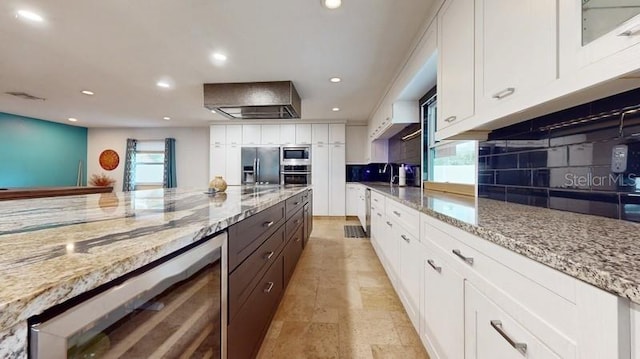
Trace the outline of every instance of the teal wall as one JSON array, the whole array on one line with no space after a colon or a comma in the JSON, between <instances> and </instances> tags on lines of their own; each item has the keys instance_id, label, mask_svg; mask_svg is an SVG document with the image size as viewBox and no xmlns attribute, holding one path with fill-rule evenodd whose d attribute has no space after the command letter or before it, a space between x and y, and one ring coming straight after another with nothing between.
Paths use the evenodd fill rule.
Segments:
<instances>
[{"instance_id":1,"label":"teal wall","mask_svg":"<svg viewBox=\"0 0 640 359\"><path fill-rule=\"evenodd\" d=\"M78 162L82 160L84 175L84 184L86 184L87 142L87 128L72 126L4 113L0 112L0 188L15 187L64 186L75 186L77 181Z\"/></svg>"}]
</instances>

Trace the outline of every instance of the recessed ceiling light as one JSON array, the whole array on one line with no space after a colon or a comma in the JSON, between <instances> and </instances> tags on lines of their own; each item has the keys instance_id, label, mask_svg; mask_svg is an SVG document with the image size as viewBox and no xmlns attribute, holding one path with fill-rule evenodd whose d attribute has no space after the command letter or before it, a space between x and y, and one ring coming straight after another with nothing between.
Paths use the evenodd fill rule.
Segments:
<instances>
[{"instance_id":1,"label":"recessed ceiling light","mask_svg":"<svg viewBox=\"0 0 640 359\"><path fill-rule=\"evenodd\" d=\"M163 119L169 121L167 120L171 120L171 118L167 116L163 117Z\"/></svg>"},{"instance_id":2,"label":"recessed ceiling light","mask_svg":"<svg viewBox=\"0 0 640 359\"><path fill-rule=\"evenodd\" d=\"M79 121L75 118L68 118L68 121L72 122L76 122Z\"/></svg>"},{"instance_id":3,"label":"recessed ceiling light","mask_svg":"<svg viewBox=\"0 0 640 359\"><path fill-rule=\"evenodd\" d=\"M341 108L336 107L332 108L332 111L336 112L341 110L339 109Z\"/></svg>"},{"instance_id":4,"label":"recessed ceiling light","mask_svg":"<svg viewBox=\"0 0 640 359\"><path fill-rule=\"evenodd\" d=\"M214 53L213 56L214 59L218 61L225 61L227 60L227 56L223 54L219 53Z\"/></svg>"},{"instance_id":5,"label":"recessed ceiling light","mask_svg":"<svg viewBox=\"0 0 640 359\"><path fill-rule=\"evenodd\" d=\"M342 81L341 78L337 77L332 77L331 79L330 77L330 82L334 83L338 83Z\"/></svg>"},{"instance_id":6,"label":"recessed ceiling light","mask_svg":"<svg viewBox=\"0 0 640 359\"><path fill-rule=\"evenodd\" d=\"M341 0L321 0L323 5L327 8L330 9L336 9L340 7L342 2Z\"/></svg>"},{"instance_id":7,"label":"recessed ceiling light","mask_svg":"<svg viewBox=\"0 0 640 359\"><path fill-rule=\"evenodd\" d=\"M163 88L170 88L171 86L168 82L160 81L156 83L157 86Z\"/></svg>"},{"instance_id":8,"label":"recessed ceiling light","mask_svg":"<svg viewBox=\"0 0 640 359\"><path fill-rule=\"evenodd\" d=\"M82 90L81 93L85 95L92 96L94 95L94 92L87 90Z\"/></svg>"},{"instance_id":9,"label":"recessed ceiling light","mask_svg":"<svg viewBox=\"0 0 640 359\"><path fill-rule=\"evenodd\" d=\"M41 22L44 20L42 16L36 13L26 10L19 10L17 13L16 17L20 17L28 20L37 22Z\"/></svg>"}]
</instances>

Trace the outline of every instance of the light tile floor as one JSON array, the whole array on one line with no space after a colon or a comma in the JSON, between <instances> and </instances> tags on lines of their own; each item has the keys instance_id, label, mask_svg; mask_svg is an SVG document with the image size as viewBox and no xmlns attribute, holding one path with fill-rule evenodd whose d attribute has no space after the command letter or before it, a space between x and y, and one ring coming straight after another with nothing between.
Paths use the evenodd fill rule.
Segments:
<instances>
[{"instance_id":1,"label":"light tile floor","mask_svg":"<svg viewBox=\"0 0 640 359\"><path fill-rule=\"evenodd\" d=\"M358 222L332 219L316 219L311 237L302 255L261 348L258 358L287 358L291 359L318 358L400 358L404 359L419 358L429 359L419 338L391 284L368 239L358 239L344 238L343 225Z\"/></svg>"}]
</instances>

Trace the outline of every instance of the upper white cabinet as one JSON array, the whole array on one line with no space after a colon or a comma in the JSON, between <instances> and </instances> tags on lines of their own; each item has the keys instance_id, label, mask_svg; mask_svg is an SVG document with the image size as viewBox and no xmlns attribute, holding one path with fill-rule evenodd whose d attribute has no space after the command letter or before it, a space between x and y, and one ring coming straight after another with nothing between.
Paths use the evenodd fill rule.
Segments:
<instances>
[{"instance_id":1,"label":"upper white cabinet","mask_svg":"<svg viewBox=\"0 0 640 359\"><path fill-rule=\"evenodd\" d=\"M527 0L519 1L497 0L477 0L475 17L476 91L476 112L480 114L488 112L494 107L519 96L530 96L530 93L557 79L557 29L558 25L557 14L558 0ZM447 66L447 57L442 65ZM447 39L443 39L445 48Z\"/></svg>"},{"instance_id":2,"label":"upper white cabinet","mask_svg":"<svg viewBox=\"0 0 640 359\"><path fill-rule=\"evenodd\" d=\"M241 185L242 170L241 153L241 144L226 144L225 175L225 179L228 185Z\"/></svg>"},{"instance_id":3,"label":"upper white cabinet","mask_svg":"<svg viewBox=\"0 0 640 359\"><path fill-rule=\"evenodd\" d=\"M213 145L218 145L225 144L226 142L226 126L224 125L211 125L210 128L210 144Z\"/></svg>"},{"instance_id":4,"label":"upper white cabinet","mask_svg":"<svg viewBox=\"0 0 640 359\"><path fill-rule=\"evenodd\" d=\"M283 145L287 145L296 144L296 125L294 124L284 124L280 125L280 143Z\"/></svg>"},{"instance_id":5,"label":"upper white cabinet","mask_svg":"<svg viewBox=\"0 0 640 359\"><path fill-rule=\"evenodd\" d=\"M367 157L367 142L369 142L367 138L367 126L346 126L346 133L345 137L349 137L349 141L346 144L346 164L365 164L369 162L370 154Z\"/></svg>"},{"instance_id":6,"label":"upper white cabinet","mask_svg":"<svg viewBox=\"0 0 640 359\"><path fill-rule=\"evenodd\" d=\"M328 124L312 124L312 143L315 144L327 144L329 141L329 128Z\"/></svg>"},{"instance_id":7,"label":"upper white cabinet","mask_svg":"<svg viewBox=\"0 0 640 359\"><path fill-rule=\"evenodd\" d=\"M474 42L475 19L474 8L474 1L464 0L448 0L438 14L438 88L438 97L437 130L441 130L455 123L456 124L474 115L474 61L475 57Z\"/></svg>"},{"instance_id":8,"label":"upper white cabinet","mask_svg":"<svg viewBox=\"0 0 640 359\"><path fill-rule=\"evenodd\" d=\"M266 145L280 145L280 125L261 125L261 144Z\"/></svg>"},{"instance_id":9,"label":"upper white cabinet","mask_svg":"<svg viewBox=\"0 0 640 359\"><path fill-rule=\"evenodd\" d=\"M257 145L261 144L261 125L242 125L242 143L245 145Z\"/></svg>"},{"instance_id":10,"label":"upper white cabinet","mask_svg":"<svg viewBox=\"0 0 640 359\"><path fill-rule=\"evenodd\" d=\"M328 131L329 131L328 136L328 142L334 144L344 144L346 139L345 138L345 124L329 124Z\"/></svg>"},{"instance_id":11,"label":"upper white cabinet","mask_svg":"<svg viewBox=\"0 0 640 359\"><path fill-rule=\"evenodd\" d=\"M296 144L311 144L312 142L312 125L310 124L296 124L295 127L295 132Z\"/></svg>"},{"instance_id":12,"label":"upper white cabinet","mask_svg":"<svg viewBox=\"0 0 640 359\"><path fill-rule=\"evenodd\" d=\"M212 144L210 150L210 162L209 166L210 170L210 179L212 179L216 176L221 176L226 177L226 146L223 144Z\"/></svg>"},{"instance_id":13,"label":"upper white cabinet","mask_svg":"<svg viewBox=\"0 0 640 359\"><path fill-rule=\"evenodd\" d=\"M397 101L392 104L392 111L391 124L399 124L420 123L420 109L418 101Z\"/></svg>"},{"instance_id":14,"label":"upper white cabinet","mask_svg":"<svg viewBox=\"0 0 640 359\"><path fill-rule=\"evenodd\" d=\"M227 125L226 128L226 144L234 145L238 145L242 144L242 125Z\"/></svg>"}]
</instances>

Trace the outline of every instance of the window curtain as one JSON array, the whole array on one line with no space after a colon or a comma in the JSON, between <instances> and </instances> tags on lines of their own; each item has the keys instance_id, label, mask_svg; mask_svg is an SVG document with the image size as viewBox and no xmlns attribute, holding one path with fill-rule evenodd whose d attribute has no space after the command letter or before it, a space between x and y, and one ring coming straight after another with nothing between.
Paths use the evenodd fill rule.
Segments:
<instances>
[{"instance_id":1,"label":"window curtain","mask_svg":"<svg viewBox=\"0 0 640 359\"><path fill-rule=\"evenodd\" d=\"M123 184L123 191L126 192L135 190L135 157L137 145L137 139L127 139L127 145L125 158L125 162Z\"/></svg>"},{"instance_id":2,"label":"window curtain","mask_svg":"<svg viewBox=\"0 0 640 359\"><path fill-rule=\"evenodd\" d=\"M175 147L175 142L176 142L174 138L166 138L165 141L164 171L163 188L173 188L177 187L176 172Z\"/></svg>"}]
</instances>

